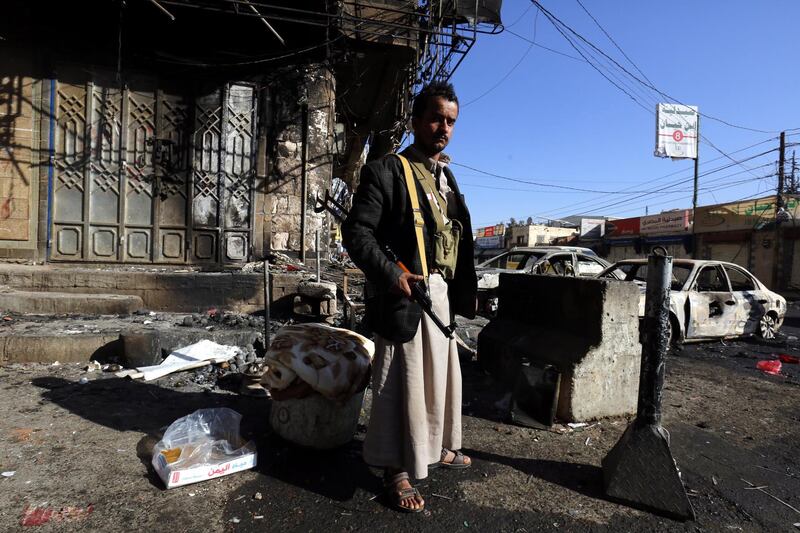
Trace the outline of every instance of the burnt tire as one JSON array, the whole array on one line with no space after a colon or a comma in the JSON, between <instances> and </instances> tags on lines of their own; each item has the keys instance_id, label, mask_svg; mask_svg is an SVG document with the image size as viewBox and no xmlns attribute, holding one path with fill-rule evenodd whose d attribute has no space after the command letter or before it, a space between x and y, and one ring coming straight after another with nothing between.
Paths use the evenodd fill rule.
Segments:
<instances>
[{"instance_id":1,"label":"burnt tire","mask_svg":"<svg viewBox=\"0 0 800 533\"><path fill-rule=\"evenodd\" d=\"M778 322L777 317L773 312L768 312L763 315L759 322L757 334L760 338L767 339L774 339L776 335L778 327Z\"/></svg>"}]
</instances>

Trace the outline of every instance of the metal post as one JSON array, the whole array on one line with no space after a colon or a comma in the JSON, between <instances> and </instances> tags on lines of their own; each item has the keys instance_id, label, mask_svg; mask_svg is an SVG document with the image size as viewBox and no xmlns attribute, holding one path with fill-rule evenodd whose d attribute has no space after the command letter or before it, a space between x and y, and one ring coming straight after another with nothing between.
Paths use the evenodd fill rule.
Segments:
<instances>
[{"instance_id":1,"label":"metal post","mask_svg":"<svg viewBox=\"0 0 800 533\"><path fill-rule=\"evenodd\" d=\"M657 425L661 423L661 405L665 366L665 360L670 341L669 306L672 265L672 257L653 253L648 260L645 315L643 323L644 331L636 424L642 425Z\"/></svg>"},{"instance_id":2,"label":"metal post","mask_svg":"<svg viewBox=\"0 0 800 533\"><path fill-rule=\"evenodd\" d=\"M669 434L660 424L662 414L661 409L666 355L670 338L669 306L672 271L672 259L662 247L657 247L648 260L647 281L638 400L637 417L602 461L605 491L610 496L633 505L683 519L694 519L694 511L685 491L677 465L671 453Z\"/></svg>"},{"instance_id":3,"label":"metal post","mask_svg":"<svg viewBox=\"0 0 800 533\"><path fill-rule=\"evenodd\" d=\"M307 177L308 147L309 134L308 136L308 106L307 102L302 105L302 129L301 176L301 211L300 230L301 234L300 239L300 259L304 264L306 260L306 233L307 201L308 190Z\"/></svg>"},{"instance_id":4,"label":"metal post","mask_svg":"<svg viewBox=\"0 0 800 533\"><path fill-rule=\"evenodd\" d=\"M321 281L321 272L320 259L320 255L319 228L315 232L315 239L316 261L316 281L319 282Z\"/></svg>"},{"instance_id":5,"label":"metal post","mask_svg":"<svg viewBox=\"0 0 800 533\"><path fill-rule=\"evenodd\" d=\"M270 323L271 319L270 314L270 298L269 275L269 260L265 258L264 261L264 326L264 344L265 354L269 347L271 342L270 337L271 336L270 329Z\"/></svg>"}]
</instances>

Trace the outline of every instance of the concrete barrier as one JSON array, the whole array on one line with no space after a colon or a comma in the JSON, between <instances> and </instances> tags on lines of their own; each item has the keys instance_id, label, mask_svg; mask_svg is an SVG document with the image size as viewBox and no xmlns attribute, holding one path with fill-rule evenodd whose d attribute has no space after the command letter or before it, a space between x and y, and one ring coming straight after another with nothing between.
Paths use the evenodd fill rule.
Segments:
<instances>
[{"instance_id":1,"label":"concrete barrier","mask_svg":"<svg viewBox=\"0 0 800 533\"><path fill-rule=\"evenodd\" d=\"M641 352L638 335L638 312L639 290L635 284L618 281L565 277L501 274L500 279L498 316L485 327L478 339L478 358L484 368L512 387L522 364L553 365L561 374L557 412L558 418L565 421L582 421L636 412Z\"/></svg>"}]
</instances>

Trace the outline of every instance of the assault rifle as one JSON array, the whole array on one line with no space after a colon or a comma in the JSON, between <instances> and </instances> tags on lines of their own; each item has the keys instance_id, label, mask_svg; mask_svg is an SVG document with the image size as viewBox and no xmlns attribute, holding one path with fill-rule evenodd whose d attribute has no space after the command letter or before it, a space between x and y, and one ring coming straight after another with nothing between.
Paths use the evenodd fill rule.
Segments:
<instances>
[{"instance_id":1,"label":"assault rifle","mask_svg":"<svg viewBox=\"0 0 800 533\"><path fill-rule=\"evenodd\" d=\"M411 293L410 299L416 302L442 332L447 337L452 339L456 328L456 324L445 325L432 308L432 301L429 295L426 287L424 281L410 283ZM341 223L346 219L348 212L343 205L331 196L328 190L326 190L324 199L317 196L314 208L315 213L320 213L327 210ZM387 244L382 247L387 257L406 273L411 273L409 269L402 263L394 252Z\"/></svg>"}]
</instances>

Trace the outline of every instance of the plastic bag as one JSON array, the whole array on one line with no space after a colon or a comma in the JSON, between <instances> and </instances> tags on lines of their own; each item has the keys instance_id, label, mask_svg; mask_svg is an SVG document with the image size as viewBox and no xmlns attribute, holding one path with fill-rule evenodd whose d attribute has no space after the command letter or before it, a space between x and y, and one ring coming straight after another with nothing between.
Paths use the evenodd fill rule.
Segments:
<instances>
[{"instance_id":1,"label":"plastic bag","mask_svg":"<svg viewBox=\"0 0 800 533\"><path fill-rule=\"evenodd\" d=\"M774 375L779 375L781 370L782 365L780 360L764 360L762 361L758 361L756 365L757 369L761 370L766 373Z\"/></svg>"},{"instance_id":2,"label":"plastic bag","mask_svg":"<svg viewBox=\"0 0 800 533\"><path fill-rule=\"evenodd\" d=\"M255 447L252 442L243 442L239 433L241 416L238 412L228 408L211 408L198 410L173 422L166 431L162 439L154 446L152 462L157 471L168 465L170 470L183 470L193 468L214 466L255 453Z\"/></svg>"}]
</instances>

